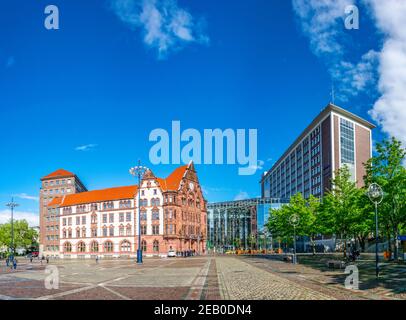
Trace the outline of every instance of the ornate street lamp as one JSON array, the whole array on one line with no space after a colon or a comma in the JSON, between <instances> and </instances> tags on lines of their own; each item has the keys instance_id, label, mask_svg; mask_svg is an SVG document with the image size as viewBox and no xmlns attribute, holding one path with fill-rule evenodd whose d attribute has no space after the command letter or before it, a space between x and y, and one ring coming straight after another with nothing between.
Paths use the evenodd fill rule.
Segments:
<instances>
[{"instance_id":1,"label":"ornate street lamp","mask_svg":"<svg viewBox=\"0 0 406 320\"><path fill-rule=\"evenodd\" d=\"M138 177L138 240L137 259L137 263L141 264L143 262L142 259L141 235L141 223L140 206L141 184L141 180L144 175L149 169L145 166L141 166L140 159L138 162L138 166L133 167L129 169L130 174L136 177Z\"/></svg>"},{"instance_id":2,"label":"ornate street lamp","mask_svg":"<svg viewBox=\"0 0 406 320\"><path fill-rule=\"evenodd\" d=\"M373 183L369 186L367 194L369 198L375 205L375 216L376 232L375 239L376 237L375 243L376 241L376 277L378 280L379 274L379 265L378 244L378 236L379 232L378 227L378 204L382 203L383 197L383 191L381 187L377 183Z\"/></svg>"},{"instance_id":3,"label":"ornate street lamp","mask_svg":"<svg viewBox=\"0 0 406 320\"><path fill-rule=\"evenodd\" d=\"M296 226L298 225L299 221L299 216L297 214L293 214L289 219L290 224L294 227L294 256L293 263L295 264L297 263L296 250Z\"/></svg>"},{"instance_id":4,"label":"ornate street lamp","mask_svg":"<svg viewBox=\"0 0 406 320\"><path fill-rule=\"evenodd\" d=\"M10 203L7 203L6 206L10 208L11 212L11 242L10 246L11 256L11 261L13 261L14 257L15 250L14 247L14 229L13 216L14 208L20 205L16 203L15 203L12 198Z\"/></svg>"}]
</instances>

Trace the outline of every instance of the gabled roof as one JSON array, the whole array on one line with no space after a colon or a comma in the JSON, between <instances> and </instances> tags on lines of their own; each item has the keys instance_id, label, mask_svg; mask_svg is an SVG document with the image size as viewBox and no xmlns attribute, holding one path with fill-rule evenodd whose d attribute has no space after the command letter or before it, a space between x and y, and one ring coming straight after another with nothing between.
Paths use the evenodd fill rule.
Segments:
<instances>
[{"instance_id":1,"label":"gabled roof","mask_svg":"<svg viewBox=\"0 0 406 320\"><path fill-rule=\"evenodd\" d=\"M58 206L63 207L75 205L91 203L114 200L133 199L137 192L138 186L133 186L118 187L98 190L97 190L67 195L53 199L47 206ZM176 168L166 179L160 178L156 178L160 186L163 192L168 191L176 191L179 189L180 183L185 175L187 170L191 167L193 171L193 163ZM152 172L148 172L148 177L155 178Z\"/></svg>"},{"instance_id":2,"label":"gabled roof","mask_svg":"<svg viewBox=\"0 0 406 320\"><path fill-rule=\"evenodd\" d=\"M65 195L64 197L55 198L47 205L50 206L58 205L61 207L90 203L105 201L116 200L129 199L133 199L137 191L138 187L136 186L126 186L122 187L118 187L91 191L78 193L69 195Z\"/></svg>"},{"instance_id":3,"label":"gabled roof","mask_svg":"<svg viewBox=\"0 0 406 320\"><path fill-rule=\"evenodd\" d=\"M185 165L175 169L166 179L158 178L157 179L161 187L162 191L174 191L178 190L180 183L186 172L189 167L189 165Z\"/></svg>"},{"instance_id":4,"label":"gabled roof","mask_svg":"<svg viewBox=\"0 0 406 320\"><path fill-rule=\"evenodd\" d=\"M70 177L74 177L75 175L75 174L64 169L59 169L41 178L41 180L52 179L57 178Z\"/></svg>"}]
</instances>

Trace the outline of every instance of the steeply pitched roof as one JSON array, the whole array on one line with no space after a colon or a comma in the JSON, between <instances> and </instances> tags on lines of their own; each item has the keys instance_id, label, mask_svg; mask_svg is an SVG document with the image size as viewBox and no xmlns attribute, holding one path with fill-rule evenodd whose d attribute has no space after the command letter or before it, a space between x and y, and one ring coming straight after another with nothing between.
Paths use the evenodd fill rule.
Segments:
<instances>
[{"instance_id":1,"label":"steeply pitched roof","mask_svg":"<svg viewBox=\"0 0 406 320\"><path fill-rule=\"evenodd\" d=\"M185 173L189 166L188 165L184 165L175 169L166 179L158 178L157 178L163 192L164 191L174 191L178 190L181 181L185 174Z\"/></svg>"},{"instance_id":2,"label":"steeply pitched roof","mask_svg":"<svg viewBox=\"0 0 406 320\"><path fill-rule=\"evenodd\" d=\"M126 199L130 199L134 198L138 188L137 186L126 186L122 187L118 187L92 191L84 192L68 195L58 198L54 198L47 206L59 205L61 207L83 204L88 203L92 203L104 201L117 200Z\"/></svg>"},{"instance_id":3,"label":"steeply pitched roof","mask_svg":"<svg viewBox=\"0 0 406 320\"><path fill-rule=\"evenodd\" d=\"M123 187L120 187L97 190L67 195L58 198L54 198L47 206L58 206L62 207L74 205L114 200L129 199L134 198L138 189L138 186L127 186ZM164 191L174 191L178 190L181 181L191 164L176 168L166 179L160 178L156 178L163 192ZM154 177L151 171L150 176Z\"/></svg>"},{"instance_id":4,"label":"steeply pitched roof","mask_svg":"<svg viewBox=\"0 0 406 320\"><path fill-rule=\"evenodd\" d=\"M64 169L59 169L41 178L41 180L51 179L54 178L71 177L75 176L74 173L68 171Z\"/></svg>"}]
</instances>

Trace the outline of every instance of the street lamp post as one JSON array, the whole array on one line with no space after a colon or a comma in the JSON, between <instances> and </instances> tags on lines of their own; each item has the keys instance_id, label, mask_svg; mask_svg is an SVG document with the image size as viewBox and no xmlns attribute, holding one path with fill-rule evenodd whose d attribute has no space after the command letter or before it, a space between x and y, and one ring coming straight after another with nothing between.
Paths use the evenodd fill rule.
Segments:
<instances>
[{"instance_id":1,"label":"street lamp post","mask_svg":"<svg viewBox=\"0 0 406 320\"><path fill-rule=\"evenodd\" d=\"M293 214L289 219L290 219L290 223L293 225L294 229L294 256L293 263L295 264L297 263L296 250L296 227L299 221L299 216L297 214Z\"/></svg>"},{"instance_id":2,"label":"street lamp post","mask_svg":"<svg viewBox=\"0 0 406 320\"><path fill-rule=\"evenodd\" d=\"M141 225L140 204L141 184L141 180L147 170L149 170L146 166L141 166L140 159L138 162L138 166L132 167L129 171L131 175L138 177L138 240L137 259L137 263L141 264L143 263L142 258L141 237Z\"/></svg>"},{"instance_id":3,"label":"street lamp post","mask_svg":"<svg viewBox=\"0 0 406 320\"><path fill-rule=\"evenodd\" d=\"M376 258L376 277L378 280L379 276L379 265L378 244L378 236L379 232L378 225L378 204L382 203L383 197L383 192L381 187L377 183L373 183L369 186L367 194L369 198L375 205L375 218L376 236L375 234L376 241L375 239L376 244L375 248Z\"/></svg>"},{"instance_id":4,"label":"street lamp post","mask_svg":"<svg viewBox=\"0 0 406 320\"><path fill-rule=\"evenodd\" d=\"M13 220L14 208L18 206L20 205L16 203L15 203L12 198L10 203L7 203L6 206L10 208L11 212L11 242L10 246L11 256L11 260L15 259L14 258L14 251L15 253L14 246L14 224Z\"/></svg>"}]
</instances>

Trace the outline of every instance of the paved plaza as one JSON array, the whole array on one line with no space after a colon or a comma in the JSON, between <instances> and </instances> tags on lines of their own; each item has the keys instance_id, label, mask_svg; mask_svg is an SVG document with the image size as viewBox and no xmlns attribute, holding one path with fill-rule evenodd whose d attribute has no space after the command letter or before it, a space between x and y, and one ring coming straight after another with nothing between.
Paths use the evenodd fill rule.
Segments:
<instances>
[{"instance_id":1,"label":"paved plaza","mask_svg":"<svg viewBox=\"0 0 406 320\"><path fill-rule=\"evenodd\" d=\"M31 263L25 259L20 259L18 270L12 271L5 267L3 260L0 269L0 299L78 300L91 299L122 300L141 299L164 300L244 300L248 299L261 300L289 300L382 299L404 299L404 292L389 290L383 286L358 290L349 290L344 287L345 276L342 270L321 271L307 264L292 265L286 262L254 257L220 256L208 256L206 257L174 258L156 258L145 259L143 265L138 265L132 260L100 260L98 264L92 260L51 260L49 265L35 261ZM44 281L50 274L44 269L49 266L59 274L59 288L47 289Z\"/></svg>"}]
</instances>

